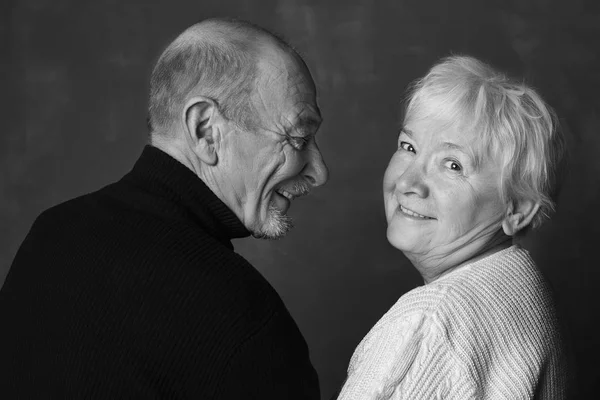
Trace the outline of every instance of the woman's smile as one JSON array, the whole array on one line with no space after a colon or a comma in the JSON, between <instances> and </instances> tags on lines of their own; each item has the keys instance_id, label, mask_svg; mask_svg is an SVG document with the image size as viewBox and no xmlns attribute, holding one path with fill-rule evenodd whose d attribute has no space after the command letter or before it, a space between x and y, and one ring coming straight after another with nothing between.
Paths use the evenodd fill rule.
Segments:
<instances>
[{"instance_id":1,"label":"woman's smile","mask_svg":"<svg viewBox=\"0 0 600 400\"><path fill-rule=\"evenodd\" d=\"M434 218L420 214L412 210L405 207L401 204L400 204L398 208L398 209L402 215L411 218L419 220L433 220Z\"/></svg>"}]
</instances>

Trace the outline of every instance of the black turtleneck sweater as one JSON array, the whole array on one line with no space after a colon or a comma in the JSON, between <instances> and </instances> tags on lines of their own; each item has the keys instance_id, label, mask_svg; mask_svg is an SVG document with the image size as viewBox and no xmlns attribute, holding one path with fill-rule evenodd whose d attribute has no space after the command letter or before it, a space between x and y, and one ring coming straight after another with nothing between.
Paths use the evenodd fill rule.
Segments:
<instances>
[{"instance_id":1,"label":"black turtleneck sweater","mask_svg":"<svg viewBox=\"0 0 600 400\"><path fill-rule=\"evenodd\" d=\"M286 399L319 399L318 378L310 362L306 344L298 328L275 290L247 261L233 251L231 239L250 235L239 220L191 170L158 149L147 146L131 172L119 181L96 192L74 199L43 212L36 220L17 254L0 294L0 398L103 398Z\"/></svg>"}]
</instances>

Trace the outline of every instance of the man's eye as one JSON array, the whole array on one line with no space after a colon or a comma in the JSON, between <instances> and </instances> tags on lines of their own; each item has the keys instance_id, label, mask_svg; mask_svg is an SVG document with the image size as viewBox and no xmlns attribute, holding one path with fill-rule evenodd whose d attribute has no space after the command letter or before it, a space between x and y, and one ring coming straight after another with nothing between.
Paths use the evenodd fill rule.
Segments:
<instances>
[{"instance_id":1,"label":"man's eye","mask_svg":"<svg viewBox=\"0 0 600 400\"><path fill-rule=\"evenodd\" d=\"M413 152L411 153L416 153L416 152L414 148L411 144L407 142L401 141L400 144L400 148L404 149L406 151Z\"/></svg>"},{"instance_id":2,"label":"man's eye","mask_svg":"<svg viewBox=\"0 0 600 400\"><path fill-rule=\"evenodd\" d=\"M307 138L299 137L293 137L289 136L289 141L294 148L298 150L303 150L306 145L307 145L309 140Z\"/></svg>"}]
</instances>

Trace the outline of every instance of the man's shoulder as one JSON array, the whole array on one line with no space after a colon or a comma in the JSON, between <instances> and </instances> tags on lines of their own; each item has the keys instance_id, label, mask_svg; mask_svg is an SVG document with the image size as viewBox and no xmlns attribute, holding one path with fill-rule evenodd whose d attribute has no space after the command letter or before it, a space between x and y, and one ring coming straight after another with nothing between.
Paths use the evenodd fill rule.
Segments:
<instances>
[{"instance_id":1,"label":"man's shoulder","mask_svg":"<svg viewBox=\"0 0 600 400\"><path fill-rule=\"evenodd\" d=\"M287 319L289 314L278 293L256 268L234 251L231 245L213 236L201 226L183 218L167 218L131 201L137 194L134 189L122 201L121 191L131 189L117 183L88 194L67 201L41 212L30 232L30 246L22 253L27 260L40 258L39 253L47 254L56 264L52 268L64 270L69 277L83 268L91 273L96 273L108 292L131 293L150 298L164 309L179 309L178 316L202 314L205 324L226 325L235 321L242 331L255 329L275 315ZM82 261L74 261L68 254L78 254ZM141 193L140 201L146 200Z\"/></svg>"},{"instance_id":2,"label":"man's shoulder","mask_svg":"<svg viewBox=\"0 0 600 400\"><path fill-rule=\"evenodd\" d=\"M87 218L97 210L103 207L108 207L113 201L105 194L116 184L113 183L88 193L81 194L53 205L41 211L35 220L33 224L53 223L55 219L61 219L65 218L70 219L81 217Z\"/></svg>"},{"instance_id":3,"label":"man's shoulder","mask_svg":"<svg viewBox=\"0 0 600 400\"><path fill-rule=\"evenodd\" d=\"M176 237L165 235L163 243L154 242L149 247L153 248L144 258L153 262L139 271L149 281L140 288L154 295L156 301L161 302L160 312L168 313L174 322L187 324L191 321L196 321L194 330L198 340L217 343L221 343L220 336L227 337L230 344L241 343L258 334L263 335L268 331L281 329L285 332L296 329L296 325L279 295L273 287L254 266L242 257L213 237L191 229L188 238L192 240L186 245L177 244ZM133 280L128 280L130 286L124 289L135 291L140 284ZM152 260L163 260L157 263Z\"/></svg>"},{"instance_id":4,"label":"man's shoulder","mask_svg":"<svg viewBox=\"0 0 600 400\"><path fill-rule=\"evenodd\" d=\"M180 257L181 263L173 268L186 269L196 282L198 289L202 296L216 308L222 307L227 308L230 315L236 315L244 321L250 323L268 320L275 313L287 313L287 310L277 292L261 273L248 261L210 236L206 236L204 244L210 244L200 249L193 249L187 253L187 258Z\"/></svg>"}]
</instances>

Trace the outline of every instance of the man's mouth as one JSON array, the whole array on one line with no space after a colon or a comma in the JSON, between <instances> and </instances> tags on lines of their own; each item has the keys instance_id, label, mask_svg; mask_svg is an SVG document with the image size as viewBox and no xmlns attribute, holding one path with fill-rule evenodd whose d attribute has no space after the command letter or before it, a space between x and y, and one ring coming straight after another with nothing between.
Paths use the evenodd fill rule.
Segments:
<instances>
[{"instance_id":1,"label":"man's mouth","mask_svg":"<svg viewBox=\"0 0 600 400\"><path fill-rule=\"evenodd\" d=\"M279 189L275 191L278 194L286 198L291 201L297 196L283 189Z\"/></svg>"},{"instance_id":2,"label":"man's mouth","mask_svg":"<svg viewBox=\"0 0 600 400\"><path fill-rule=\"evenodd\" d=\"M286 186L287 190L282 187L275 189L275 192L281 196L291 201L298 197L306 195L310 192L310 187L300 182L296 182Z\"/></svg>"}]
</instances>

